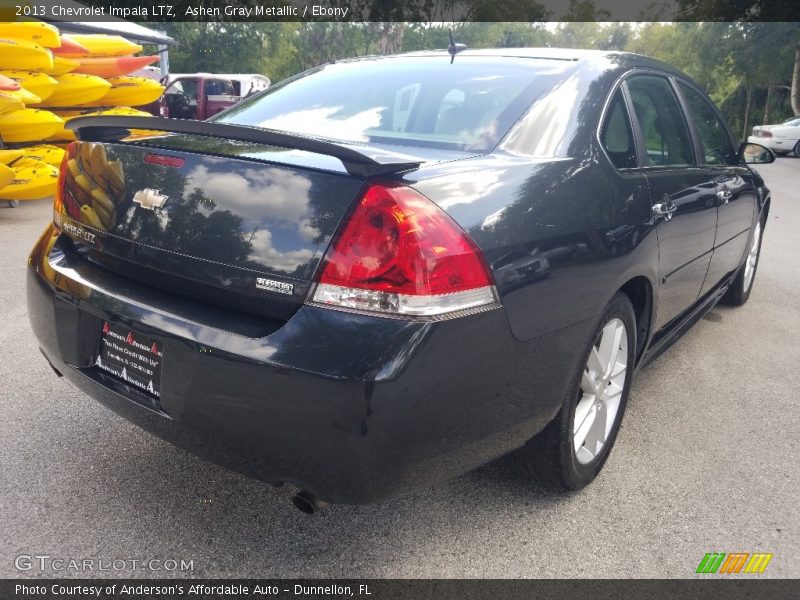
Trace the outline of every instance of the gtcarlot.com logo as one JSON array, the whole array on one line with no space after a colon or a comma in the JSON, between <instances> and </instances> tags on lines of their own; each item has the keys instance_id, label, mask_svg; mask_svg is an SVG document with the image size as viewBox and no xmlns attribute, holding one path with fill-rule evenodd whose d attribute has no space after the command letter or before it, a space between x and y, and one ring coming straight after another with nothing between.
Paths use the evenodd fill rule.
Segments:
<instances>
[{"instance_id":1,"label":"gtcarlot.com logo","mask_svg":"<svg viewBox=\"0 0 800 600\"><path fill-rule=\"evenodd\" d=\"M751 573L764 573L773 556L773 553L727 553L719 552L717 553L706 553L697 568L695 573L708 574L728 574Z\"/></svg>"},{"instance_id":2,"label":"gtcarlot.com logo","mask_svg":"<svg viewBox=\"0 0 800 600\"><path fill-rule=\"evenodd\" d=\"M78 573L84 572L135 571L164 571L169 572L194 571L194 564L193 560L165 558L137 559L76 558L58 557L42 554L19 554L14 561L14 566L19 571L61 572Z\"/></svg>"}]
</instances>

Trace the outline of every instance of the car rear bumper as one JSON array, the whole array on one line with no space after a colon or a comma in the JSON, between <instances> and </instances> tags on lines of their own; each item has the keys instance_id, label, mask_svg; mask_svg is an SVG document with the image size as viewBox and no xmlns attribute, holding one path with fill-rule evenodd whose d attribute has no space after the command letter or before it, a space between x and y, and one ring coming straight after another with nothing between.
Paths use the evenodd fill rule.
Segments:
<instances>
[{"instance_id":1,"label":"car rear bumper","mask_svg":"<svg viewBox=\"0 0 800 600\"><path fill-rule=\"evenodd\" d=\"M749 136L747 140L748 143L752 143L759 144L766 147L775 152L782 153L787 153L792 151L798 142L798 139L779 138L775 137L769 138L754 136Z\"/></svg>"},{"instance_id":2,"label":"car rear bumper","mask_svg":"<svg viewBox=\"0 0 800 600\"><path fill-rule=\"evenodd\" d=\"M29 317L43 353L54 367L80 389L139 426L199 456L258 479L290 482L329 502L366 503L409 492L415 488L457 476L523 445L556 414L577 362L572 358L589 325L579 325L525 344L512 337L502 309L439 323L413 322L365 316L305 306L277 329L261 337L249 337L225 328L224 319L209 320L209 310L101 270L68 249L70 244L49 228L30 255L27 286ZM157 400L94 367L102 325L107 320L164 340L161 396Z\"/></svg>"}]
</instances>

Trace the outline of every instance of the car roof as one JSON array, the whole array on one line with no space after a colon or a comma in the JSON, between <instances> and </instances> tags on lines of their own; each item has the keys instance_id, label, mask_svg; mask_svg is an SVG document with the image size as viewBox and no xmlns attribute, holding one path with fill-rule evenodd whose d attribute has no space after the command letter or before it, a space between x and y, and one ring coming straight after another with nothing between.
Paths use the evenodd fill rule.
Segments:
<instances>
[{"instance_id":1,"label":"car roof","mask_svg":"<svg viewBox=\"0 0 800 600\"><path fill-rule=\"evenodd\" d=\"M501 48L479 49L468 49L458 52L456 56L475 56L521 58L540 58L544 59L578 61L584 58L623 54L633 54L614 51L608 51L564 48L536 47L528 47L524 48ZM446 48L436 50L426 50L395 55L400 57L405 56L438 56L450 54Z\"/></svg>"},{"instance_id":2,"label":"car roof","mask_svg":"<svg viewBox=\"0 0 800 600\"><path fill-rule=\"evenodd\" d=\"M561 61L572 63L579 69L581 65L593 63L603 69L622 71L632 68L650 68L686 78L685 74L663 62L644 55L624 51L542 47L526 47L524 48L505 48L471 49L462 50L455 55L456 62L459 57L495 60L509 59L513 60L528 59L535 59ZM450 55L447 49L436 49L389 55L375 55L343 60L338 62L355 62L369 60L386 60L412 58L427 58L442 57L449 61Z\"/></svg>"}]
</instances>

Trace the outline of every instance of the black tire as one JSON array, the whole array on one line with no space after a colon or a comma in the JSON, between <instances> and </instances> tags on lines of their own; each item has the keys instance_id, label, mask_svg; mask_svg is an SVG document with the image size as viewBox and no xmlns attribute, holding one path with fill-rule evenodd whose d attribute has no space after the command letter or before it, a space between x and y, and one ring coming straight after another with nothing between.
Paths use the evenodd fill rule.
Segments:
<instances>
[{"instance_id":1,"label":"black tire","mask_svg":"<svg viewBox=\"0 0 800 600\"><path fill-rule=\"evenodd\" d=\"M796 157L800 158L800 140L798 140L798 141L794 147L793 152L795 157Z\"/></svg>"},{"instance_id":2,"label":"black tire","mask_svg":"<svg viewBox=\"0 0 800 600\"><path fill-rule=\"evenodd\" d=\"M580 366L569 385L569 393L558 416L542 431L517 452L517 459L524 473L537 481L555 489L577 490L587 485L597 476L605 463L616 439L628 400L634 368L636 341L636 320L632 304L627 295L618 291L605 308L592 334L581 350ZM580 464L573 445L573 424L576 408L581 397L581 382L590 352L598 340L605 325L617 317L623 322L627 331L627 367L619 407L609 434L596 456L587 464Z\"/></svg>"},{"instance_id":3,"label":"black tire","mask_svg":"<svg viewBox=\"0 0 800 600\"><path fill-rule=\"evenodd\" d=\"M757 253L752 275L748 283L746 280L745 273L748 257L745 257L745 263L740 267L729 288L721 300L721 303L732 306L740 306L746 303L750 296L755 280L759 260L765 222L763 217L759 220L760 233L757 245ZM753 232L751 232L751 236L748 240L748 255L752 246L753 240Z\"/></svg>"}]
</instances>

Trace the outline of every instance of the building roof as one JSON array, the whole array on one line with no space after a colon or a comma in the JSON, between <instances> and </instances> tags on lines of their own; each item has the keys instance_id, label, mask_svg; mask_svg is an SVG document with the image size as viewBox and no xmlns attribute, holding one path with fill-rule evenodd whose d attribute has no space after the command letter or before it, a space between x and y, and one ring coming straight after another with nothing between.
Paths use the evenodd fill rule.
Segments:
<instances>
[{"instance_id":1,"label":"building roof","mask_svg":"<svg viewBox=\"0 0 800 600\"><path fill-rule=\"evenodd\" d=\"M103 21L92 22L84 21L77 22L73 21L68 21L66 16L63 20L52 17L46 20L60 29L61 31L73 33L97 33L115 35L120 35L134 42L156 44L169 46L175 43L174 39L159 31L135 23L112 17L103 17ZM84 6L71 0L60 0L59 4L64 7L77 8L83 8Z\"/></svg>"}]
</instances>

